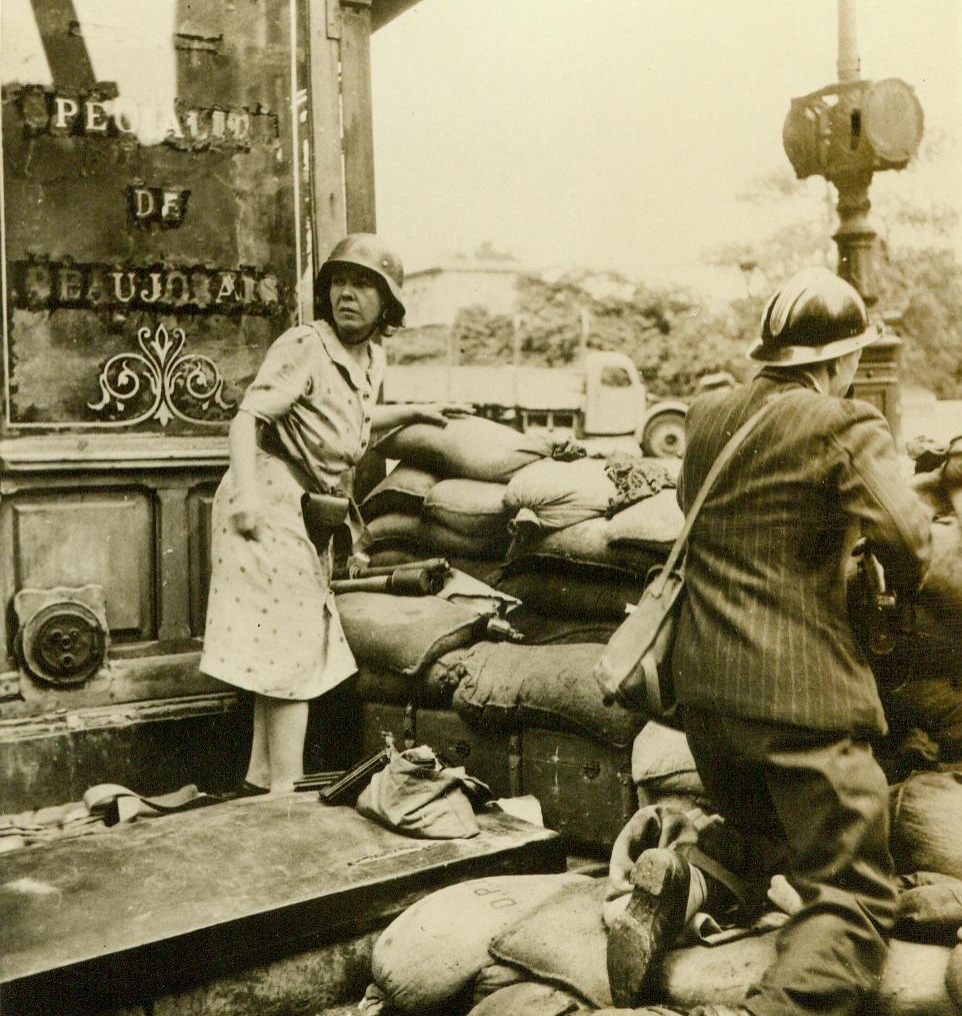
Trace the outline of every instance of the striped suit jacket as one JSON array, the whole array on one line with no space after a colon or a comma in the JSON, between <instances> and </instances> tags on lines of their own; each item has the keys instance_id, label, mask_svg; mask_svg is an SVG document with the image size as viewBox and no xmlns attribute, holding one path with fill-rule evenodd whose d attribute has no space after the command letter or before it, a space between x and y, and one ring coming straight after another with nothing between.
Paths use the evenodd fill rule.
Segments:
<instances>
[{"instance_id":1,"label":"striped suit jacket","mask_svg":"<svg viewBox=\"0 0 962 1016\"><path fill-rule=\"evenodd\" d=\"M887 422L871 404L821 395L806 375L766 369L742 389L704 394L691 404L687 422L687 448L678 488L679 504L687 511L711 465L732 433L773 393L779 397L721 473L690 534L686 563L686 596L672 659L678 702L742 717L782 722L817 729L885 733L886 722L871 670L848 622L845 591L847 566L855 541L864 535L884 567L889 584L913 592L926 572L930 550L929 513L904 479Z\"/></svg>"}]
</instances>

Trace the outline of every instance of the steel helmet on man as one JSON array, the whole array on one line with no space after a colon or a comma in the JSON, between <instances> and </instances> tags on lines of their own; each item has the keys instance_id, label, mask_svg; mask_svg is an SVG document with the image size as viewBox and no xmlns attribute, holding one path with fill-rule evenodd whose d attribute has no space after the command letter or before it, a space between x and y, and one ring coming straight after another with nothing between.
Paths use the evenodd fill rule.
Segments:
<instances>
[{"instance_id":1,"label":"steel helmet on man","mask_svg":"<svg viewBox=\"0 0 962 1016\"><path fill-rule=\"evenodd\" d=\"M352 264L371 271L380 279L384 286L382 293L385 302L384 323L395 329L403 324L405 309L401 296L404 274L401 259L375 234L358 232L349 234L337 243L317 273L315 289L315 299L318 318L331 319L330 286L333 267L337 264Z\"/></svg>"},{"instance_id":2,"label":"steel helmet on man","mask_svg":"<svg viewBox=\"0 0 962 1016\"><path fill-rule=\"evenodd\" d=\"M877 341L881 337L878 329L869 323L864 301L853 286L827 268L819 266L800 270L782 284L768 302L762 314L760 337L753 342L748 352L750 358L768 365L786 367L807 365L838 358Z\"/></svg>"}]
</instances>

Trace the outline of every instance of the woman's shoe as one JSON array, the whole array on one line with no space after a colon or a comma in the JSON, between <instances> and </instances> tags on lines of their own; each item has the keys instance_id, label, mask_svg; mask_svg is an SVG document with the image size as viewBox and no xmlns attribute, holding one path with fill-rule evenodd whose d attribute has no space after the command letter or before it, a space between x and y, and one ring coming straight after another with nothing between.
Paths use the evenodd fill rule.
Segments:
<instances>
[{"instance_id":1,"label":"woman's shoe","mask_svg":"<svg viewBox=\"0 0 962 1016\"><path fill-rule=\"evenodd\" d=\"M270 793L270 789L255 784L245 779L241 784L237 794L238 797L248 797L264 795Z\"/></svg>"},{"instance_id":2,"label":"woman's shoe","mask_svg":"<svg viewBox=\"0 0 962 1016\"><path fill-rule=\"evenodd\" d=\"M269 789L244 780L233 789L221 794L215 795L219 801L229 801L242 798L259 796L269 794Z\"/></svg>"}]
</instances>

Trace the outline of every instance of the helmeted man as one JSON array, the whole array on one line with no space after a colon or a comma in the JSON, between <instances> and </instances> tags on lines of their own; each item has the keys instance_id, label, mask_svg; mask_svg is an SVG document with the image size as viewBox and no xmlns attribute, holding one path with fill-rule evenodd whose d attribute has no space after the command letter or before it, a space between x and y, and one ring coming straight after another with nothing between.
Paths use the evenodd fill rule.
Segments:
<instances>
[{"instance_id":1,"label":"helmeted man","mask_svg":"<svg viewBox=\"0 0 962 1016\"><path fill-rule=\"evenodd\" d=\"M632 900L609 937L609 970L617 1004L630 1004L643 996L648 968L696 909L719 910L737 902L744 920L760 913L771 874L782 871L801 897L801 906L780 930L776 959L738 1007L712 1005L696 1008L697 1016L786 1016L800 1013L845 1016L860 1011L877 987L897 903L888 840L888 790L869 743L887 727L871 669L849 624L846 606L846 571L856 542L863 537L897 592L911 595L925 575L930 551L929 514L903 477L890 431L881 413L867 402L847 398L863 348L878 338L856 289L825 268L799 271L778 290L764 309L760 336L748 354L764 366L749 385L696 398L687 416L687 448L679 481L679 502L686 511L727 439L765 402L771 406L718 477L689 536L685 569L686 595L673 655L673 676L689 743L707 793L725 822L690 851L646 850L634 866Z\"/></svg>"}]
</instances>

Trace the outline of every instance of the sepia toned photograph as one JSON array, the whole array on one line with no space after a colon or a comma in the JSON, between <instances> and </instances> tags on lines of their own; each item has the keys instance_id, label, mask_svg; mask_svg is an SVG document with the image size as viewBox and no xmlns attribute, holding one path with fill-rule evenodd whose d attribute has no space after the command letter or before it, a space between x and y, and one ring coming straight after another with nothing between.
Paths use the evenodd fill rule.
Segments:
<instances>
[{"instance_id":1,"label":"sepia toned photograph","mask_svg":"<svg viewBox=\"0 0 962 1016\"><path fill-rule=\"evenodd\" d=\"M956 0L3 0L0 10L0 601L0 1015L28 1016L953 1016L962 1010L962 8Z\"/></svg>"}]
</instances>

